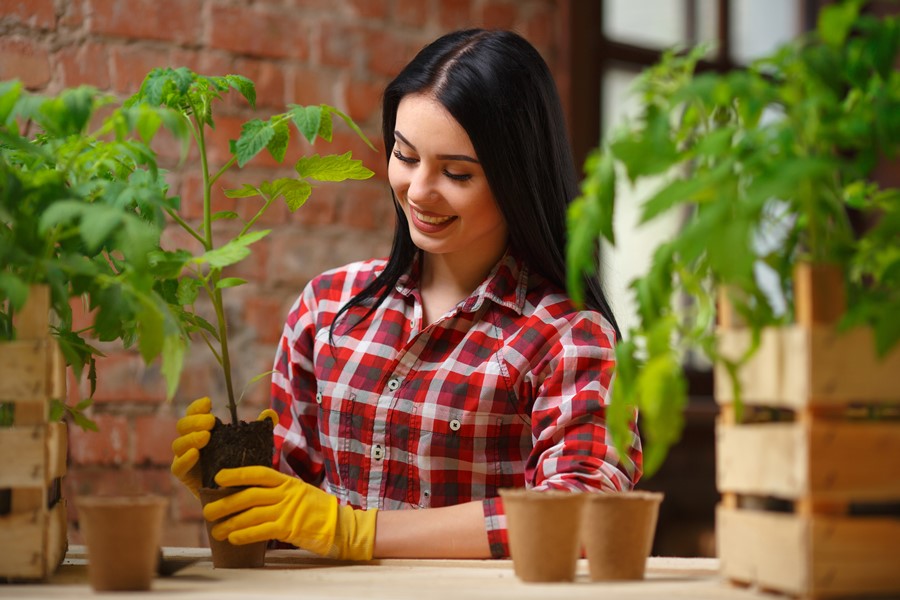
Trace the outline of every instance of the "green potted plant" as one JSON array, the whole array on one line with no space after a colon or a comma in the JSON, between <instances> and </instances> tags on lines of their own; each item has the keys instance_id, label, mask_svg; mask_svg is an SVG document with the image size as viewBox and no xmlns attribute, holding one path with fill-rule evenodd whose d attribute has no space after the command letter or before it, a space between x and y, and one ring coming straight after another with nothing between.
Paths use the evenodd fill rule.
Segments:
<instances>
[{"instance_id":1,"label":"green potted plant","mask_svg":"<svg viewBox=\"0 0 900 600\"><path fill-rule=\"evenodd\" d=\"M168 344L177 344L183 336L178 319L158 292L147 256L157 247L164 222L165 182L149 145L160 122L169 121L177 134L180 125L171 110L148 107L123 108L111 97L88 87L67 89L54 96L29 95L18 81L0 82L0 346L0 361L4 366L0 388L0 436L9 437L3 445L19 447L19 458L42 466L37 481L15 476L15 461L1 465L3 494L0 501L0 527L6 537L23 541L17 553L29 557L29 564L5 563L0 577L46 577L63 557L53 539L65 544L65 508L60 500L59 479L65 472L66 429L60 418L66 413L81 427L96 429L84 412L95 389L98 342L117 342L136 346L147 363L157 358ZM65 368L68 364L78 378L85 371L91 384L89 397L72 406L66 405ZM13 491L43 483L47 495L34 505L9 503ZM180 366L180 354L163 358L170 386L176 383ZM81 300L91 315L90 322L79 326L71 305ZM30 562L31 545L42 560ZM33 510L37 516L37 528L31 522Z\"/></svg>"},{"instance_id":2,"label":"green potted plant","mask_svg":"<svg viewBox=\"0 0 900 600\"><path fill-rule=\"evenodd\" d=\"M285 202L290 211L296 211L307 201L316 182L335 182L366 179L374 175L348 152L328 155L310 154L296 159L292 176L244 184L225 192L226 197L255 203L255 212L246 220L233 210L213 210L214 185L234 167L243 167L265 150L280 164L286 158L292 128L310 143L319 138L328 142L332 139L333 117L337 116L370 146L374 147L354 122L337 108L324 104L309 106L290 105L285 112L272 115L266 119L254 118L243 123L239 139L231 141L229 158L219 165L211 164L209 133L215 126L214 109L229 92L238 92L253 108L256 97L253 81L239 75L207 76L195 73L186 68L163 68L150 71L139 92L126 102L126 106L167 107L178 114L189 132L188 141L199 156L198 163L202 194L202 216L197 223L182 215L179 198L169 198L164 209L167 216L197 243L197 248L160 249L149 257L160 281L176 281L161 290L172 308L180 317L190 335L200 338L210 349L220 366L225 385L230 423L216 422L209 444L202 450L200 461L204 488L217 488L214 478L219 469L250 464L271 465L273 449L272 423L268 421L243 422L238 419L237 404L240 398L235 392L232 371L233 357L229 345L225 298L228 290L246 283L243 279L229 275L228 270L251 254L253 244L266 236L270 231L259 226L261 218L275 202ZM212 315L211 319L204 318L201 299L208 300ZM231 232L215 227L223 223L232 224Z\"/></svg>"},{"instance_id":3,"label":"green potted plant","mask_svg":"<svg viewBox=\"0 0 900 600\"><path fill-rule=\"evenodd\" d=\"M717 347L717 301L724 297L757 341L763 329L791 322L794 317L794 267L805 263L837 265L850 301L845 324L872 324L880 354L886 353L900 338L896 315L900 309L900 259L896 244L900 206L900 190L883 188L866 179L881 157L891 156L900 144L900 88L895 63L900 36L896 17L880 19L859 14L860 2L848 2L823 9L817 31L740 70L723 74L694 72L706 49L701 47L687 54L667 53L660 63L644 72L637 85L643 110L637 119L614 130L586 161L582 193L571 207L568 257L573 297L581 298L579 274L595 269L596 240L617 241L612 224L616 201L621 202L623 174L631 184L644 178L658 182L649 196L641 199L641 223L650 223L672 210L687 210L690 216L671 238L657 241L649 270L629 283L637 309L637 322L617 348L617 377L609 412L615 438L620 439L631 407L640 408L646 475L653 475L680 434L687 389L681 366L687 350L698 350L733 373L739 361L722 356ZM850 219L876 223L857 236ZM769 286L758 276L761 269L772 275ZM686 307L676 301L683 295L692 300ZM775 237L775 243L763 245L760 240Z\"/></svg>"},{"instance_id":4,"label":"green potted plant","mask_svg":"<svg viewBox=\"0 0 900 600\"><path fill-rule=\"evenodd\" d=\"M647 477L658 469L681 434L687 387L682 365L687 351L701 351L716 368L716 397L722 408L717 433L718 486L723 498L716 515L719 553L727 577L797 594L897 593L896 578L886 558L896 553L891 520L847 519L853 502L900 499L883 451L870 446L873 439L900 441L896 421L853 421L854 404L863 404L867 417L885 414L883 406L900 401L894 372L900 367L900 325L900 191L868 179L879 161L893 159L900 142L900 75L896 68L900 38L900 18L866 15L861 1L847 1L823 7L816 29L741 70L726 73L696 72L704 47L685 54L671 52L639 78L640 116L612 131L586 161L582 194L571 206L568 257L573 297L580 298L579 273L594 270L598 238L614 244L613 213L627 183L646 179L655 183L647 197L639 198L642 225L677 210L687 217L672 237L655 241L649 269L630 283L638 318L616 348L617 370L608 417L613 438L620 447L627 436L627 418L638 408ZM846 550L865 527L876 527L877 556L865 564ZM752 498L776 498L794 514L739 510ZM842 576L828 580L819 561L827 554L840 557ZM869 456L869 468L860 470L837 456ZM831 540L812 533L836 527L842 532ZM832 439L853 440L852 446L829 447ZM783 564L799 565L786 574Z\"/></svg>"}]
</instances>

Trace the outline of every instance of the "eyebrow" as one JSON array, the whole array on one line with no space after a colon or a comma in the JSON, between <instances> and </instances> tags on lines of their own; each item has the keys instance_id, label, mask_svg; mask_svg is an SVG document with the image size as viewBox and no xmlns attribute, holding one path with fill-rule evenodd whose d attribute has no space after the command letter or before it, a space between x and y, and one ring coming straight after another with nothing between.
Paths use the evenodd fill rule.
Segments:
<instances>
[{"instance_id":1,"label":"eyebrow","mask_svg":"<svg viewBox=\"0 0 900 600\"><path fill-rule=\"evenodd\" d=\"M451 154L442 154L435 157L441 160L453 160L470 162L476 164L480 164L480 162L476 159L467 155ZM411 148L412 150L417 151L416 147L407 140L399 131L395 130L395 137Z\"/></svg>"}]
</instances>

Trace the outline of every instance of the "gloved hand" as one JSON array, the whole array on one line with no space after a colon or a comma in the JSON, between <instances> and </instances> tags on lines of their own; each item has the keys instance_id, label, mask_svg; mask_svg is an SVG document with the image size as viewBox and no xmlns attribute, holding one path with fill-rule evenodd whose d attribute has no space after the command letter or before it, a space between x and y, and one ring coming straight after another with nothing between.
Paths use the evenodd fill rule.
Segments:
<instances>
[{"instance_id":1,"label":"gloved hand","mask_svg":"<svg viewBox=\"0 0 900 600\"><path fill-rule=\"evenodd\" d=\"M213 522L231 515L228 519L215 525L210 531L216 540L228 539L232 544L244 544L273 539L289 543L327 557L354 560L370 560L373 553L377 510L361 510L339 505L337 498L297 478L285 475L271 468L258 466L251 466L234 469L223 469L216 476L216 483L223 487L249 487L205 506L203 514L207 520Z\"/></svg>"},{"instance_id":2,"label":"gloved hand","mask_svg":"<svg viewBox=\"0 0 900 600\"><path fill-rule=\"evenodd\" d=\"M202 484L199 460L199 451L209 443L210 432L215 424L215 416L211 414L211 401L209 397L204 397L194 401L188 406L185 416L178 420L176 427L179 437L173 441L172 446L174 457L171 467L171 471L192 493L195 497L199 497L198 491ZM270 409L265 409L260 413L258 420L270 419L274 426L278 421L277 413Z\"/></svg>"}]
</instances>

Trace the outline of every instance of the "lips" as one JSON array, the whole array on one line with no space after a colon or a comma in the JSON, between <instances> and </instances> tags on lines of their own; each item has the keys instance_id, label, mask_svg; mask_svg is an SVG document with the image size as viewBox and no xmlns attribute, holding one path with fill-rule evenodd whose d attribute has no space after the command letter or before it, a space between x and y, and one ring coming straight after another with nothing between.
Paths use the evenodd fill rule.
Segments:
<instances>
[{"instance_id":1,"label":"lips","mask_svg":"<svg viewBox=\"0 0 900 600\"><path fill-rule=\"evenodd\" d=\"M430 214L426 214L420 211L410 207L410 212L412 224L420 231L424 233L437 233L445 229L459 217L453 216L443 216Z\"/></svg>"}]
</instances>

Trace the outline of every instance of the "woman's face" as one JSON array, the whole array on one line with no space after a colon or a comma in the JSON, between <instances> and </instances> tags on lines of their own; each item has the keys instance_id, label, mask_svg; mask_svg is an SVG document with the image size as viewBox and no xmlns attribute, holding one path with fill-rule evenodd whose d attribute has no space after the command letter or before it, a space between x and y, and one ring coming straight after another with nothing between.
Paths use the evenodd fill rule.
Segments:
<instances>
[{"instance_id":1,"label":"woman's face","mask_svg":"<svg viewBox=\"0 0 900 600\"><path fill-rule=\"evenodd\" d=\"M395 139L388 171L389 181L406 216L413 242L425 252L450 258L473 258L473 264L482 264L487 259L499 260L507 245L507 229L467 133L439 102L426 95L413 94L404 97L399 104L395 129Z\"/></svg>"}]
</instances>

